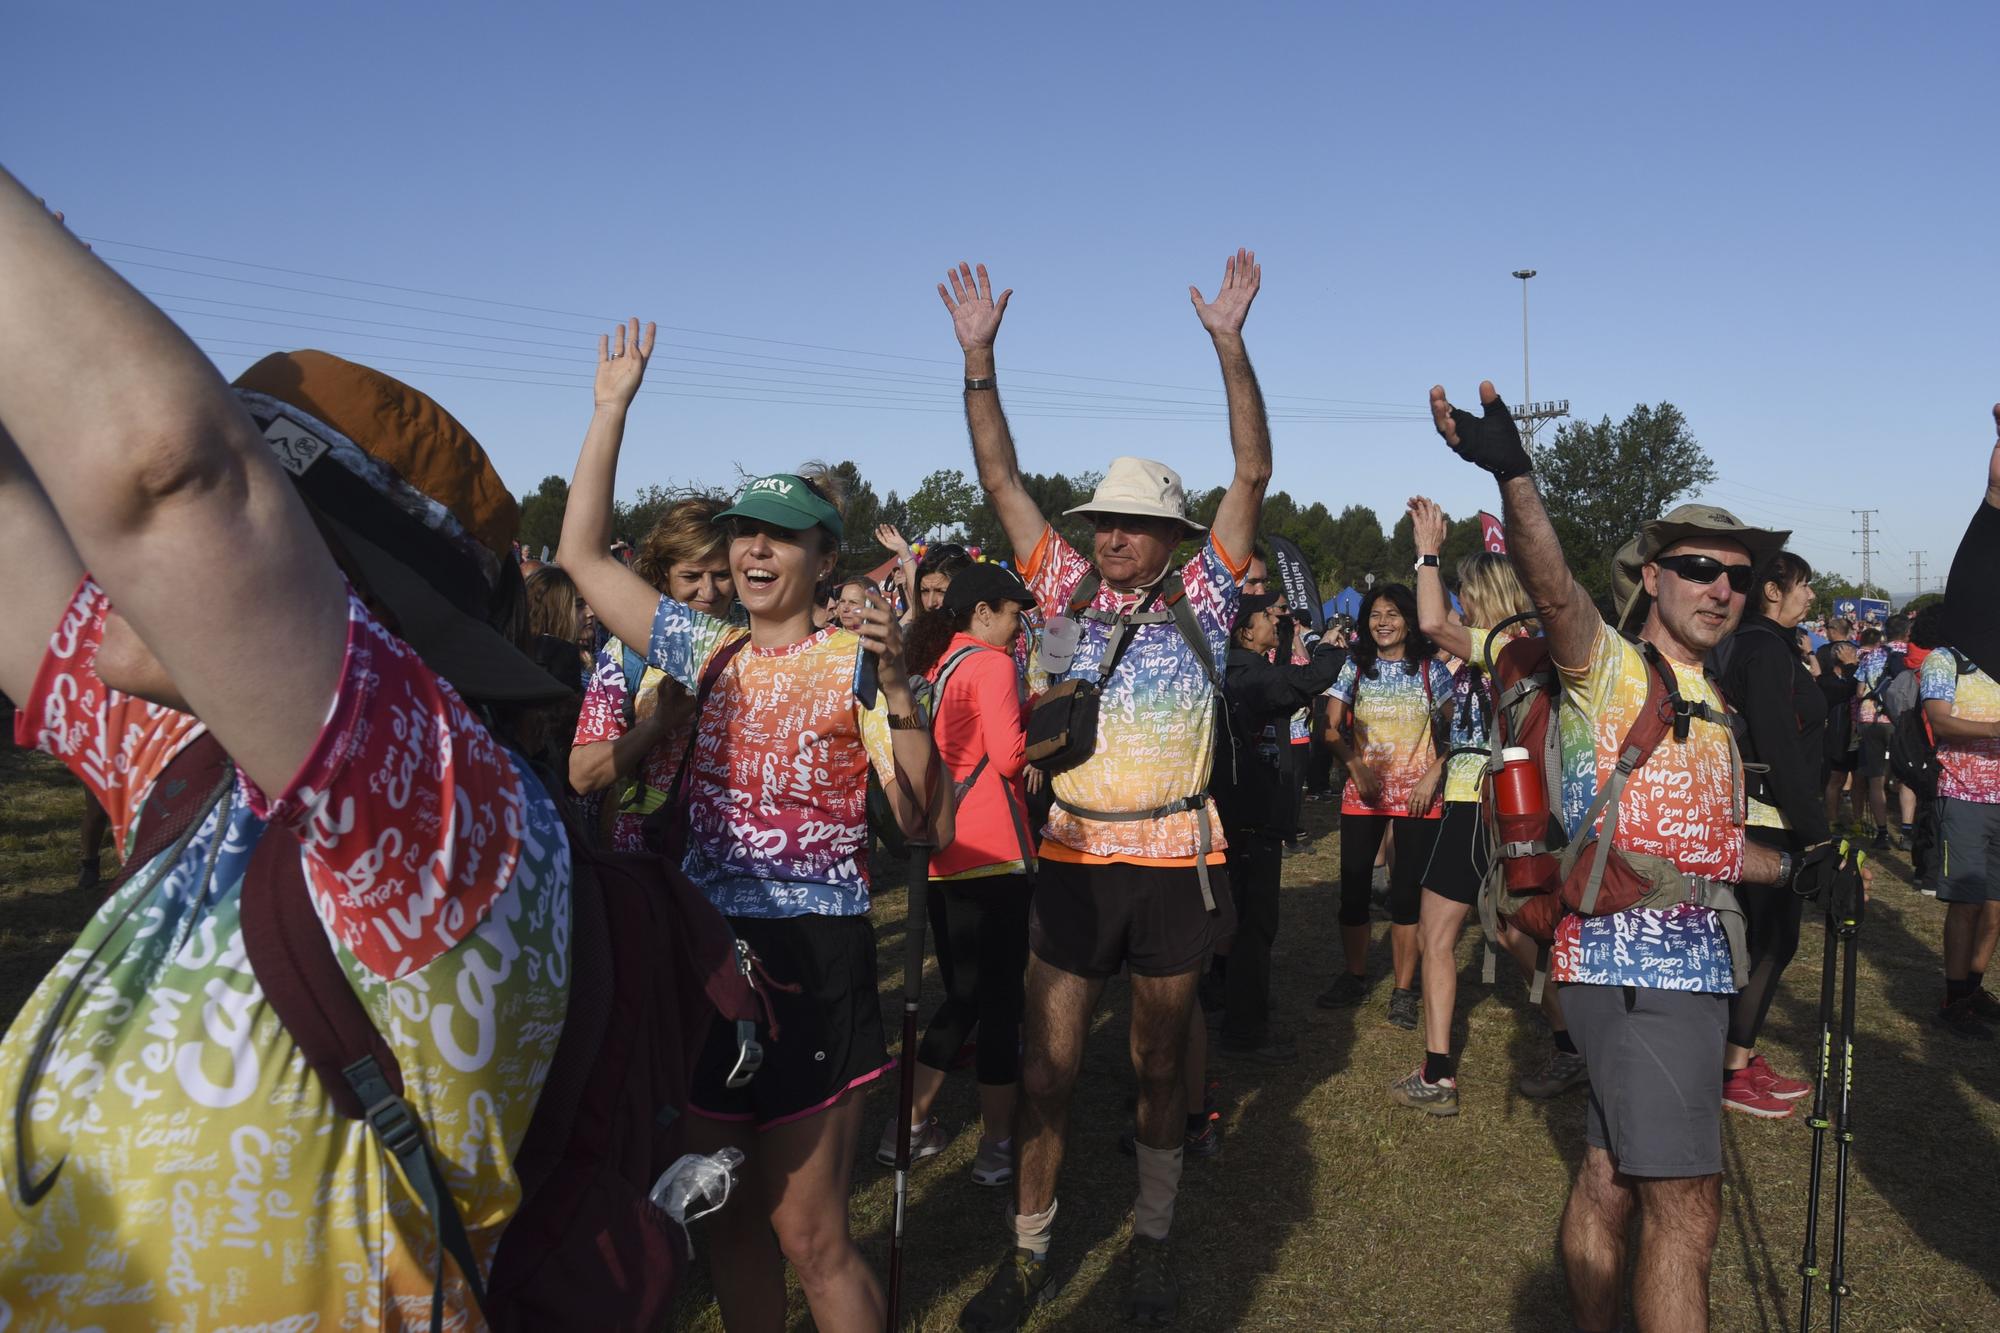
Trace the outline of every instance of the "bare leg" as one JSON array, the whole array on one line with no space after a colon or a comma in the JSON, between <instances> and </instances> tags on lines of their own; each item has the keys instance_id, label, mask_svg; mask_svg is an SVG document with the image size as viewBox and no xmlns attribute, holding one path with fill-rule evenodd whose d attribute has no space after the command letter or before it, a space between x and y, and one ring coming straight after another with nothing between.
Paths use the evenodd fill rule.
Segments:
<instances>
[{"instance_id":1,"label":"bare leg","mask_svg":"<svg viewBox=\"0 0 2000 1333\"><path fill-rule=\"evenodd\" d=\"M979 1095L983 1125L982 1145L992 1147L1011 1137L1017 1102L1018 1083L1001 1084L980 1084Z\"/></svg>"},{"instance_id":2,"label":"bare leg","mask_svg":"<svg viewBox=\"0 0 2000 1333\"><path fill-rule=\"evenodd\" d=\"M805 1119L770 1129L760 1137L760 1172L780 1248L800 1280L816 1327L829 1333L875 1333L885 1326L886 1308L881 1287L850 1236L848 1206L853 1164L863 1122L864 1098L851 1091L828 1109Z\"/></svg>"},{"instance_id":3,"label":"bare leg","mask_svg":"<svg viewBox=\"0 0 2000 1333\"><path fill-rule=\"evenodd\" d=\"M1588 1145L1562 1217L1560 1243L1572 1305L1572 1316L1577 1329L1597 1333L1618 1329L1620 1321L1620 1291L1625 1260L1627 1228L1638 1198L1632 1179L1619 1173L1607 1150Z\"/></svg>"},{"instance_id":4,"label":"bare leg","mask_svg":"<svg viewBox=\"0 0 2000 1333\"><path fill-rule=\"evenodd\" d=\"M1527 936L1508 927L1503 922L1500 933L1499 944L1517 963L1528 977L1532 978L1536 967L1538 949L1535 941ZM1540 1009L1555 1032L1567 1031L1561 1014L1558 987L1552 982L1545 984Z\"/></svg>"},{"instance_id":5,"label":"bare leg","mask_svg":"<svg viewBox=\"0 0 2000 1333\"><path fill-rule=\"evenodd\" d=\"M1983 921L1984 908L1981 904L1952 903L1947 905L1943 936L1944 970L1947 981L1964 981L1969 972Z\"/></svg>"},{"instance_id":6,"label":"bare leg","mask_svg":"<svg viewBox=\"0 0 2000 1333\"><path fill-rule=\"evenodd\" d=\"M1133 976L1130 1054L1138 1083L1137 1134L1139 1143L1161 1150L1183 1147L1188 1100L1181 1064L1189 1041L1189 1017L1199 973L1193 971L1168 977Z\"/></svg>"},{"instance_id":7,"label":"bare leg","mask_svg":"<svg viewBox=\"0 0 2000 1333\"><path fill-rule=\"evenodd\" d=\"M1637 1179L1641 1228L1633 1281L1633 1300L1636 1323L1648 1333L1704 1333L1709 1327L1709 1283L1711 1262L1719 1230L1720 1174L1685 1178Z\"/></svg>"},{"instance_id":8,"label":"bare leg","mask_svg":"<svg viewBox=\"0 0 2000 1333\"><path fill-rule=\"evenodd\" d=\"M1421 949L1420 924L1391 924L1392 960L1395 986L1400 989L1411 989L1415 980Z\"/></svg>"},{"instance_id":9,"label":"bare leg","mask_svg":"<svg viewBox=\"0 0 2000 1333\"><path fill-rule=\"evenodd\" d=\"M1045 1212L1053 1201L1062 1160L1069 1102L1080 1068L1089 1018L1105 983L1064 972L1031 955L1028 968L1025 1014L1025 1055L1015 1132L1018 1213L1031 1216ZM1177 1052L1184 1028L1175 1034Z\"/></svg>"},{"instance_id":10,"label":"bare leg","mask_svg":"<svg viewBox=\"0 0 2000 1333\"><path fill-rule=\"evenodd\" d=\"M2000 901L1989 901L1978 908L1979 916L1968 962L1968 972L1984 973L2000 939Z\"/></svg>"},{"instance_id":11,"label":"bare leg","mask_svg":"<svg viewBox=\"0 0 2000 1333\"><path fill-rule=\"evenodd\" d=\"M1450 1054L1450 1031L1455 1005L1456 979L1455 947L1470 908L1426 889L1422 893L1419 928L1422 942L1422 958L1424 1025L1427 1052Z\"/></svg>"},{"instance_id":12,"label":"bare leg","mask_svg":"<svg viewBox=\"0 0 2000 1333\"><path fill-rule=\"evenodd\" d=\"M736 1193L722 1209L696 1225L703 1250L709 1255L724 1325L732 1333L777 1333L784 1328L787 1303L783 1257L771 1228L770 1207L762 1176L762 1138L746 1123L722 1122L691 1115L686 1119L686 1150L706 1154L731 1146L745 1153L744 1175Z\"/></svg>"},{"instance_id":13,"label":"bare leg","mask_svg":"<svg viewBox=\"0 0 2000 1333\"><path fill-rule=\"evenodd\" d=\"M1917 812L1917 794L1906 783L1898 787L1898 799L1900 822L1904 825L1914 825Z\"/></svg>"},{"instance_id":14,"label":"bare leg","mask_svg":"<svg viewBox=\"0 0 2000 1333\"><path fill-rule=\"evenodd\" d=\"M912 1125L920 1125L928 1118L933 1104L947 1076L947 1071L937 1069L918 1061L914 1076L914 1090L912 1108Z\"/></svg>"},{"instance_id":15,"label":"bare leg","mask_svg":"<svg viewBox=\"0 0 2000 1333\"><path fill-rule=\"evenodd\" d=\"M1341 933L1348 971L1358 977L1366 978L1367 973L1367 958L1370 942L1370 928L1367 924L1341 926Z\"/></svg>"},{"instance_id":16,"label":"bare leg","mask_svg":"<svg viewBox=\"0 0 2000 1333\"><path fill-rule=\"evenodd\" d=\"M1197 1004L1190 1012L1183 1063L1185 1106L1190 1112L1202 1106L1204 1102L1208 1029L1205 1017Z\"/></svg>"},{"instance_id":17,"label":"bare leg","mask_svg":"<svg viewBox=\"0 0 2000 1333\"><path fill-rule=\"evenodd\" d=\"M1867 797L1874 824L1878 830L1886 830L1889 826L1886 790L1886 778L1880 774L1867 780Z\"/></svg>"}]
</instances>

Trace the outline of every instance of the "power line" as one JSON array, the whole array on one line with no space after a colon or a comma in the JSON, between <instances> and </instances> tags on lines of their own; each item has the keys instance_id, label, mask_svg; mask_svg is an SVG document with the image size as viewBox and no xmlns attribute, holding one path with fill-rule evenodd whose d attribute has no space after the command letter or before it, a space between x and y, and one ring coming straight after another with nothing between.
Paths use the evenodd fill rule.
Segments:
<instances>
[{"instance_id":1,"label":"power line","mask_svg":"<svg viewBox=\"0 0 2000 1333\"><path fill-rule=\"evenodd\" d=\"M1864 592L1872 585L1871 561L1872 557L1871 540L1871 518L1881 512L1876 509L1853 509L1851 513L1859 515L1861 520L1861 527L1853 531L1861 537L1861 547L1857 553L1862 560L1861 572L1861 587Z\"/></svg>"}]
</instances>

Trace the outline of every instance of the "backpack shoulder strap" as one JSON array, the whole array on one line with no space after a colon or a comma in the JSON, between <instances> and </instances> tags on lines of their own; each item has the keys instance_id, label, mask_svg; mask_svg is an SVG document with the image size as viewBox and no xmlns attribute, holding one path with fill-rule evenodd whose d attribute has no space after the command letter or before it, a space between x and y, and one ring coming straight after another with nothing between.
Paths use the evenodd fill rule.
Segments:
<instances>
[{"instance_id":1,"label":"backpack shoulder strap","mask_svg":"<svg viewBox=\"0 0 2000 1333\"><path fill-rule=\"evenodd\" d=\"M621 667L625 690L624 713L627 726L632 725L636 717L635 708L637 696L642 682L646 663L644 658L628 644L621 643Z\"/></svg>"},{"instance_id":2,"label":"backpack shoulder strap","mask_svg":"<svg viewBox=\"0 0 2000 1333\"><path fill-rule=\"evenodd\" d=\"M1101 575L1093 568L1079 582L1067 603L1069 614L1073 618L1093 603L1102 583Z\"/></svg>"},{"instance_id":3,"label":"backpack shoulder strap","mask_svg":"<svg viewBox=\"0 0 2000 1333\"><path fill-rule=\"evenodd\" d=\"M204 730L172 757L156 778L139 811L131 843L118 879L113 883L113 892L175 842L197 820L205 818L212 803L209 799L221 783L234 780L233 763L213 734Z\"/></svg>"},{"instance_id":4,"label":"backpack shoulder strap","mask_svg":"<svg viewBox=\"0 0 2000 1333\"><path fill-rule=\"evenodd\" d=\"M694 738L699 729L701 716L708 698L730 664L750 641L750 634L746 632L721 646L711 657L698 681L694 699L689 742L683 751L673 783L668 792L664 807L673 807L679 800L696 746Z\"/></svg>"},{"instance_id":5,"label":"backpack shoulder strap","mask_svg":"<svg viewBox=\"0 0 2000 1333\"><path fill-rule=\"evenodd\" d=\"M304 879L300 845L287 829L267 827L253 853L241 899L241 925L245 950L259 985L340 1115L368 1123L384 1150L394 1157L432 1222L439 1242L434 1281L431 1328L436 1333L443 1327L444 1254L450 1254L479 1304L486 1300L481 1273L456 1204L421 1122L402 1094L404 1085L399 1063L358 999L314 909Z\"/></svg>"},{"instance_id":6,"label":"backpack shoulder strap","mask_svg":"<svg viewBox=\"0 0 2000 1333\"><path fill-rule=\"evenodd\" d=\"M1219 696L1224 692L1224 684L1205 636L1187 599L1184 582L1179 575L1172 575L1163 586L1163 597L1176 625L1211 685Z\"/></svg>"}]
</instances>

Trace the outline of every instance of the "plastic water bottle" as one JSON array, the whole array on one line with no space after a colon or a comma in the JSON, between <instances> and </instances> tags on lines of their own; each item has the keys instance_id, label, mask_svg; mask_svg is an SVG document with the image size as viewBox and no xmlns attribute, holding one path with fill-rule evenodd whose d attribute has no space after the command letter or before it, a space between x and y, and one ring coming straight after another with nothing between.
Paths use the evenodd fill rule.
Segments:
<instances>
[{"instance_id":1,"label":"plastic water bottle","mask_svg":"<svg viewBox=\"0 0 2000 1333\"><path fill-rule=\"evenodd\" d=\"M687 1223L720 1209L730 1192L737 1172L745 1161L744 1153L733 1147L724 1147L712 1155L686 1154L675 1161L657 1180L649 1195L651 1204L686 1230ZM692 1258L693 1246L688 1240L688 1255Z\"/></svg>"},{"instance_id":2,"label":"plastic water bottle","mask_svg":"<svg viewBox=\"0 0 2000 1333\"><path fill-rule=\"evenodd\" d=\"M1080 640L1082 627L1079 622L1065 615L1057 615L1049 618L1042 632L1040 651L1041 667L1051 676L1060 675L1069 669Z\"/></svg>"}]
</instances>

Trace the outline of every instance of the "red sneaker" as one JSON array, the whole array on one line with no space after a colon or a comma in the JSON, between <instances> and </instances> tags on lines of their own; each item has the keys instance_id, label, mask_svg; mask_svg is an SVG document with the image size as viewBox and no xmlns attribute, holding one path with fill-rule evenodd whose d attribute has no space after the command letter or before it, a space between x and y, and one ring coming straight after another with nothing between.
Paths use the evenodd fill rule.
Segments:
<instances>
[{"instance_id":1,"label":"red sneaker","mask_svg":"<svg viewBox=\"0 0 2000 1333\"><path fill-rule=\"evenodd\" d=\"M1778 1119L1790 1116L1793 1109L1791 1102L1774 1097L1767 1092L1763 1083L1751 1069L1726 1072L1722 1103L1725 1109L1762 1118Z\"/></svg>"},{"instance_id":2,"label":"red sneaker","mask_svg":"<svg viewBox=\"0 0 2000 1333\"><path fill-rule=\"evenodd\" d=\"M1760 1078L1765 1091L1772 1097L1786 1101L1798 1100L1807 1097L1813 1090L1813 1084L1809 1081L1790 1078L1779 1074L1765 1061L1761 1054L1753 1054L1747 1069Z\"/></svg>"}]
</instances>

